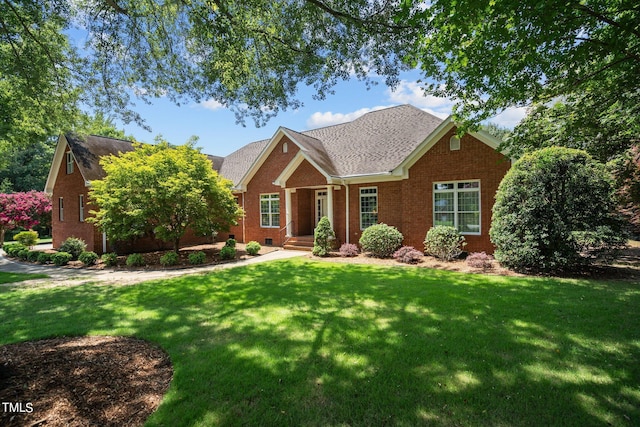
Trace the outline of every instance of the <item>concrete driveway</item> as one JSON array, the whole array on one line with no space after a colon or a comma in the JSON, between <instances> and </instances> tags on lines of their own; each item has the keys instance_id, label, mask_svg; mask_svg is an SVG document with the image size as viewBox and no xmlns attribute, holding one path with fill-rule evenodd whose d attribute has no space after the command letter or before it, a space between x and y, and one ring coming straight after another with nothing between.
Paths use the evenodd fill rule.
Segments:
<instances>
[{"instance_id":1,"label":"concrete driveway","mask_svg":"<svg viewBox=\"0 0 640 427\"><path fill-rule=\"evenodd\" d=\"M285 250L276 250L260 256L248 258L231 263L227 263L178 269L132 270L107 269L99 270L49 266L27 263L16 262L5 257L4 252L0 250L0 271L16 273L30 273L45 274L50 277L46 279L36 279L17 283L28 285L76 285L91 282L99 282L107 284L132 284L144 281L193 274L200 274L212 271L265 262L280 259L286 259L308 255L308 252ZM38 249L49 249L43 246L38 246ZM9 285L15 286L16 282Z\"/></svg>"}]
</instances>

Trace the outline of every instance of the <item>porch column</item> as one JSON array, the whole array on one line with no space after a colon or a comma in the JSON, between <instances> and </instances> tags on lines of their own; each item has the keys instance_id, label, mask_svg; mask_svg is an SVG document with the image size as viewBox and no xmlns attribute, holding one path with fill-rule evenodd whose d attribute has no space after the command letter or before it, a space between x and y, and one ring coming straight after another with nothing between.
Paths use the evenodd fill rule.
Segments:
<instances>
[{"instance_id":1,"label":"porch column","mask_svg":"<svg viewBox=\"0 0 640 427\"><path fill-rule=\"evenodd\" d=\"M285 209L286 231L286 237L290 237L293 235L292 224L292 213L291 192L292 190L286 187L285 192Z\"/></svg>"},{"instance_id":2,"label":"porch column","mask_svg":"<svg viewBox=\"0 0 640 427\"><path fill-rule=\"evenodd\" d=\"M332 227L334 226L333 215L333 186L331 185L327 187L327 216L329 220Z\"/></svg>"}]
</instances>

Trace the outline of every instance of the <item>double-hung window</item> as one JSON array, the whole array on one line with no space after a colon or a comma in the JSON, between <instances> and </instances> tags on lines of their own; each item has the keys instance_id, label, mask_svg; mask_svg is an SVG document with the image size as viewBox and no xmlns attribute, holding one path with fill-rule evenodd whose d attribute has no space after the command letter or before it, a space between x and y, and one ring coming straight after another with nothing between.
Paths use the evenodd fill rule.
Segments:
<instances>
[{"instance_id":1,"label":"double-hung window","mask_svg":"<svg viewBox=\"0 0 640 427\"><path fill-rule=\"evenodd\" d=\"M377 187L366 187L364 188L360 188L360 228L363 230L372 225L378 224L378 198Z\"/></svg>"},{"instance_id":2,"label":"double-hung window","mask_svg":"<svg viewBox=\"0 0 640 427\"><path fill-rule=\"evenodd\" d=\"M71 151L67 151L69 152L66 152L66 173L68 174L72 174L74 170L74 159L73 155Z\"/></svg>"},{"instance_id":3,"label":"double-hung window","mask_svg":"<svg viewBox=\"0 0 640 427\"><path fill-rule=\"evenodd\" d=\"M458 181L452 182L434 183L434 209L433 215L434 221L434 225L446 225L456 227L461 234L480 234L480 181Z\"/></svg>"},{"instance_id":4,"label":"double-hung window","mask_svg":"<svg viewBox=\"0 0 640 427\"><path fill-rule=\"evenodd\" d=\"M79 197L79 220L80 222L84 222L85 220L85 214L84 209L85 211L84 200L84 195L80 194Z\"/></svg>"},{"instance_id":5,"label":"double-hung window","mask_svg":"<svg viewBox=\"0 0 640 427\"><path fill-rule=\"evenodd\" d=\"M58 210L59 208L59 221L64 221L64 201L63 197L59 197Z\"/></svg>"},{"instance_id":6,"label":"double-hung window","mask_svg":"<svg viewBox=\"0 0 640 427\"><path fill-rule=\"evenodd\" d=\"M280 204L278 192L273 194L264 194L260 195L261 228L276 228L280 226Z\"/></svg>"}]
</instances>

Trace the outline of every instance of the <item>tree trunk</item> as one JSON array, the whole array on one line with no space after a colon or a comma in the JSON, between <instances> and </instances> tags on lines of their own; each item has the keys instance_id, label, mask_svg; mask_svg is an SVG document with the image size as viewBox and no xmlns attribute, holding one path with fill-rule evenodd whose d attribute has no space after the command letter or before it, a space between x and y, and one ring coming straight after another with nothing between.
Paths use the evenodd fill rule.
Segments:
<instances>
[{"instance_id":1,"label":"tree trunk","mask_svg":"<svg viewBox=\"0 0 640 427\"><path fill-rule=\"evenodd\" d=\"M2 248L4 244L5 234L6 230L4 227L0 227L0 248Z\"/></svg>"}]
</instances>

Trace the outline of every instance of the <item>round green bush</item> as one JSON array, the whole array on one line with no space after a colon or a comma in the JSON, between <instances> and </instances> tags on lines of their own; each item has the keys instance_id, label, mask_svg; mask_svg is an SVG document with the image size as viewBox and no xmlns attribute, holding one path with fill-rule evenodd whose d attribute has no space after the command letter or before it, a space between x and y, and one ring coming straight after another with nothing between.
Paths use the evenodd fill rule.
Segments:
<instances>
[{"instance_id":1,"label":"round green bush","mask_svg":"<svg viewBox=\"0 0 640 427\"><path fill-rule=\"evenodd\" d=\"M27 231L23 231L19 233L14 236L14 240L27 247L31 247L37 244L38 236L38 232L31 230Z\"/></svg>"},{"instance_id":2,"label":"round green bush","mask_svg":"<svg viewBox=\"0 0 640 427\"><path fill-rule=\"evenodd\" d=\"M57 252L51 255L51 261L57 266L63 266L68 264L72 259L72 255L66 252Z\"/></svg>"},{"instance_id":3,"label":"round green bush","mask_svg":"<svg viewBox=\"0 0 640 427\"><path fill-rule=\"evenodd\" d=\"M28 248L24 247L22 249L18 250L16 256L21 260L26 261L28 257L30 251Z\"/></svg>"},{"instance_id":4,"label":"round green bush","mask_svg":"<svg viewBox=\"0 0 640 427\"><path fill-rule=\"evenodd\" d=\"M126 260L126 265L132 267L139 266L143 266L145 265L145 261L143 255L138 253L134 253L134 254L129 255Z\"/></svg>"},{"instance_id":5,"label":"round green bush","mask_svg":"<svg viewBox=\"0 0 640 427\"><path fill-rule=\"evenodd\" d=\"M81 239L73 237L68 237L70 238L65 239L61 245L58 251L65 252L72 254L73 260L77 260L81 253L86 250L86 243Z\"/></svg>"},{"instance_id":6,"label":"round green bush","mask_svg":"<svg viewBox=\"0 0 640 427\"><path fill-rule=\"evenodd\" d=\"M234 247L226 246L221 249L220 254L220 258L223 260L228 260L235 259L236 255L236 250Z\"/></svg>"},{"instance_id":7,"label":"round green bush","mask_svg":"<svg viewBox=\"0 0 640 427\"><path fill-rule=\"evenodd\" d=\"M261 245L256 241L250 241L246 246L246 252L250 255L254 256L257 255L261 248Z\"/></svg>"},{"instance_id":8,"label":"round green bush","mask_svg":"<svg viewBox=\"0 0 640 427\"><path fill-rule=\"evenodd\" d=\"M201 251L197 251L199 252L194 252L189 254L188 257L189 263L192 265L198 265L203 264L206 260L206 254ZM234 251L235 254L235 249L227 246L225 246L221 251L227 248Z\"/></svg>"},{"instance_id":9,"label":"round green bush","mask_svg":"<svg viewBox=\"0 0 640 427\"><path fill-rule=\"evenodd\" d=\"M160 257L160 264L164 266L172 266L178 264L179 258L178 253L174 251L171 251L166 253Z\"/></svg>"},{"instance_id":10,"label":"round green bush","mask_svg":"<svg viewBox=\"0 0 640 427\"><path fill-rule=\"evenodd\" d=\"M19 243L15 243L17 244L6 245L4 246L4 250L7 255L11 257L17 257L19 252L24 249L29 249L23 245Z\"/></svg>"},{"instance_id":11,"label":"round green bush","mask_svg":"<svg viewBox=\"0 0 640 427\"><path fill-rule=\"evenodd\" d=\"M600 164L584 151L566 148L550 147L527 154L517 161L505 176L496 193L490 237L496 246L495 257L501 264L515 270L530 272L555 272L573 268L588 262L626 243L626 237L622 231L622 224L614 213L615 209L612 186L604 165Z\"/></svg>"},{"instance_id":12,"label":"round green bush","mask_svg":"<svg viewBox=\"0 0 640 427\"><path fill-rule=\"evenodd\" d=\"M117 264L117 254L115 253L104 253L101 257L101 259L105 265L110 267L118 265Z\"/></svg>"},{"instance_id":13,"label":"round green bush","mask_svg":"<svg viewBox=\"0 0 640 427\"><path fill-rule=\"evenodd\" d=\"M362 251L378 258L390 258L396 250L401 246L403 240L403 236L395 227L382 223L368 227L364 230L359 241Z\"/></svg>"},{"instance_id":14,"label":"round green bush","mask_svg":"<svg viewBox=\"0 0 640 427\"><path fill-rule=\"evenodd\" d=\"M231 238L226 240L225 245L226 246L230 247L235 248L236 246L237 241L235 239Z\"/></svg>"},{"instance_id":15,"label":"round green bush","mask_svg":"<svg viewBox=\"0 0 640 427\"><path fill-rule=\"evenodd\" d=\"M426 255L431 255L437 258L449 261L457 257L462 253L462 249L466 244L465 239L458 231L455 227L442 225L438 225L433 227L427 232L424 243L425 251Z\"/></svg>"},{"instance_id":16,"label":"round green bush","mask_svg":"<svg viewBox=\"0 0 640 427\"><path fill-rule=\"evenodd\" d=\"M40 252L37 259L37 262L41 264L46 264L50 262L51 262L51 254L44 252Z\"/></svg>"},{"instance_id":17,"label":"round green bush","mask_svg":"<svg viewBox=\"0 0 640 427\"><path fill-rule=\"evenodd\" d=\"M78 258L85 266L89 266L94 265L97 261L98 260L98 256L95 252L91 251L84 251L86 252L82 252Z\"/></svg>"},{"instance_id":18,"label":"round green bush","mask_svg":"<svg viewBox=\"0 0 640 427\"><path fill-rule=\"evenodd\" d=\"M32 250L30 250L27 254L26 260L30 262L37 262L39 254L41 253L40 251Z\"/></svg>"}]
</instances>

